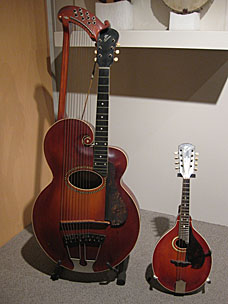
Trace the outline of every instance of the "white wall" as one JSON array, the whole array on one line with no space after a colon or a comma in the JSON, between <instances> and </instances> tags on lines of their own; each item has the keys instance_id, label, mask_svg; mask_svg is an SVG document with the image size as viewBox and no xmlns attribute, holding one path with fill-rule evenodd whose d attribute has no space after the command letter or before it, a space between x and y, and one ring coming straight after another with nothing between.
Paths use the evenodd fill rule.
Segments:
<instances>
[{"instance_id":1,"label":"white wall","mask_svg":"<svg viewBox=\"0 0 228 304\"><path fill-rule=\"evenodd\" d=\"M176 215L177 207L180 202L182 181L176 177L173 152L177 150L179 144L187 142L194 144L199 154L199 167L196 179L192 179L191 188L191 197L190 210L193 218L207 222L228 225L227 217L228 209L228 193L227 189L228 179L228 121L227 117L228 111L228 84L227 82L217 103L211 104L190 103L153 99L146 99L111 96L111 136L110 143L122 147L127 153L129 157L129 165L125 175L124 180L134 192L139 202L141 208Z\"/></svg>"}]
</instances>

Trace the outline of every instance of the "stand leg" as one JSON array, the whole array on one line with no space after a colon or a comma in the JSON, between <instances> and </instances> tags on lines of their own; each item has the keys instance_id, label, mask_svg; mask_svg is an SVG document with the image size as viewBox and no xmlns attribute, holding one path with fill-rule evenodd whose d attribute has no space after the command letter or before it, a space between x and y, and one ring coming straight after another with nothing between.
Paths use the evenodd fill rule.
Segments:
<instances>
[{"instance_id":1,"label":"stand leg","mask_svg":"<svg viewBox=\"0 0 228 304\"><path fill-rule=\"evenodd\" d=\"M62 261L58 261L58 262L55 268L53 273L52 273L50 278L54 281L59 279L62 271L61 262Z\"/></svg>"},{"instance_id":2,"label":"stand leg","mask_svg":"<svg viewBox=\"0 0 228 304\"><path fill-rule=\"evenodd\" d=\"M117 266L118 271L117 278L117 285L123 285L121 286L125 285L126 279L126 273L129 261L129 255L122 263Z\"/></svg>"}]
</instances>

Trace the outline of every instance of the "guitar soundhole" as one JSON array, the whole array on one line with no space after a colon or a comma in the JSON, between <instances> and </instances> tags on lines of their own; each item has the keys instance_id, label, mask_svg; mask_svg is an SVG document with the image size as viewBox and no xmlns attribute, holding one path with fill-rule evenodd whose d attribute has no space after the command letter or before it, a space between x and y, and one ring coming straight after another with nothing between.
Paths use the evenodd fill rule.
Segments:
<instances>
[{"instance_id":1,"label":"guitar soundhole","mask_svg":"<svg viewBox=\"0 0 228 304\"><path fill-rule=\"evenodd\" d=\"M185 243L186 242L180 239L177 239L176 242L176 246L181 249L186 249L187 248L187 244Z\"/></svg>"},{"instance_id":2,"label":"guitar soundhole","mask_svg":"<svg viewBox=\"0 0 228 304\"><path fill-rule=\"evenodd\" d=\"M70 174L68 179L71 185L72 185L77 188L89 190L90 189L94 189L98 187L102 184L102 177L95 172L86 170L79 170Z\"/></svg>"}]
</instances>

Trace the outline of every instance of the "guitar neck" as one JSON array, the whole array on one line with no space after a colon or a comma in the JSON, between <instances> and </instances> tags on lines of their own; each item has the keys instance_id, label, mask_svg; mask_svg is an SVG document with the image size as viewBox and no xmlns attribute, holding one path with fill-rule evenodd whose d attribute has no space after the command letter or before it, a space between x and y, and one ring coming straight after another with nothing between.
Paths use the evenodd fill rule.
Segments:
<instances>
[{"instance_id":1,"label":"guitar neck","mask_svg":"<svg viewBox=\"0 0 228 304\"><path fill-rule=\"evenodd\" d=\"M108 128L109 106L109 91L110 67L99 67L98 86L97 104L96 121L95 137L94 154L93 167L96 172L103 176L107 176L108 160Z\"/></svg>"},{"instance_id":2,"label":"guitar neck","mask_svg":"<svg viewBox=\"0 0 228 304\"><path fill-rule=\"evenodd\" d=\"M187 245L189 242L189 229L190 225L189 220L190 216L189 214L189 210L190 190L190 179L183 179L182 192L181 204L180 209L180 215L179 234L179 238L184 241Z\"/></svg>"}]
</instances>

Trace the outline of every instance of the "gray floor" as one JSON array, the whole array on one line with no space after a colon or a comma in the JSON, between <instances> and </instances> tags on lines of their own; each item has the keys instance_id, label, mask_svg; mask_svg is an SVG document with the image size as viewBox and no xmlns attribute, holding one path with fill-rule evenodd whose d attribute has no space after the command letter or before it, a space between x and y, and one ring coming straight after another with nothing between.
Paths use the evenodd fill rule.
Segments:
<instances>
[{"instance_id":1,"label":"gray floor","mask_svg":"<svg viewBox=\"0 0 228 304\"><path fill-rule=\"evenodd\" d=\"M207 241L212 249L213 259L213 264L210 276L212 282L206 286L205 293L200 292L195 294L182 297L174 296L157 289L156 285L152 291L148 280L151 276L151 262L153 250L160 237L165 231L173 226L175 221L175 217L149 211L141 210L141 228L139 240L131 254L127 274L127 280L125 286L117 286L112 273L83 275L65 270L62 275L62 279L55 281L50 280L50 275L53 271L54 265L39 247L32 233L31 226L24 230L4 246L0 250L0 304L25 304L29 303L56 304L61 303L70 304L75 303L86 304L91 303L98 304L107 303L113 304L132 303L182 303L219 304L228 303L228 227L210 224L193 220L193 224L195 228ZM107 279L111 281L107 284L98 282Z\"/></svg>"}]
</instances>

